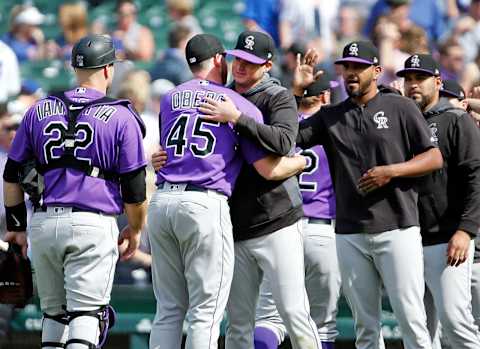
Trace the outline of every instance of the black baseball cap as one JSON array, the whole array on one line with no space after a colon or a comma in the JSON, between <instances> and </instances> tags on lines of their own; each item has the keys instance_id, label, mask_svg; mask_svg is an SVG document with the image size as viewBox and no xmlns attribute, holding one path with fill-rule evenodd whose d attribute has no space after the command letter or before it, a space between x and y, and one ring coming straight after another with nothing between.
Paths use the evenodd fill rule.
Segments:
<instances>
[{"instance_id":1,"label":"black baseball cap","mask_svg":"<svg viewBox=\"0 0 480 349\"><path fill-rule=\"evenodd\" d=\"M272 60L274 55L275 44L271 36L265 33L256 31L244 31L239 36L234 50L226 50L227 54L228 54L244 60L254 64L263 64L270 60Z\"/></svg>"},{"instance_id":2,"label":"black baseball cap","mask_svg":"<svg viewBox=\"0 0 480 349\"><path fill-rule=\"evenodd\" d=\"M411 56L406 60L404 64L404 68L395 74L400 77L404 77L406 73L411 72L419 72L434 76L440 76L440 66L430 54L416 54Z\"/></svg>"},{"instance_id":3,"label":"black baseball cap","mask_svg":"<svg viewBox=\"0 0 480 349\"><path fill-rule=\"evenodd\" d=\"M355 41L346 45L343 50L342 58L335 61L335 64L342 64L345 62L354 62L372 65L379 65L379 55L378 50L371 42L367 41Z\"/></svg>"},{"instance_id":4,"label":"black baseball cap","mask_svg":"<svg viewBox=\"0 0 480 349\"><path fill-rule=\"evenodd\" d=\"M387 5L388 5L392 7L399 6L407 4L411 3L410 2L410 0L386 0Z\"/></svg>"},{"instance_id":5,"label":"black baseball cap","mask_svg":"<svg viewBox=\"0 0 480 349\"><path fill-rule=\"evenodd\" d=\"M337 86L338 86L338 82L334 81L330 81L330 79L324 74L322 74L319 78L309 85L308 85L304 91L304 93L303 97L306 97L317 96L322 93L328 90Z\"/></svg>"},{"instance_id":6,"label":"black baseball cap","mask_svg":"<svg viewBox=\"0 0 480 349\"><path fill-rule=\"evenodd\" d=\"M197 64L216 55L225 53L225 50L221 42L218 38L213 35L209 34L197 34L190 39L187 43L185 52L187 61L189 65Z\"/></svg>"},{"instance_id":7,"label":"black baseball cap","mask_svg":"<svg viewBox=\"0 0 480 349\"><path fill-rule=\"evenodd\" d=\"M442 83L442 87L440 91L440 95L448 97L453 97L458 99L461 100L465 99L465 93L463 89L459 83L457 81L453 80L443 80Z\"/></svg>"}]
</instances>

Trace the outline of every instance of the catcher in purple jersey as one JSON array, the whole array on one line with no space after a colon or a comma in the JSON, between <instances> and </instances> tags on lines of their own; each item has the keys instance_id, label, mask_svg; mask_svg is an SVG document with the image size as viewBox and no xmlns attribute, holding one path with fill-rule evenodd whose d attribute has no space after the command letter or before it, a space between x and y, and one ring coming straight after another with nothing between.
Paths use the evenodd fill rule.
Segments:
<instances>
[{"instance_id":1,"label":"catcher in purple jersey","mask_svg":"<svg viewBox=\"0 0 480 349\"><path fill-rule=\"evenodd\" d=\"M197 108L206 97L231 103L258 122L262 121L262 115L256 107L238 94L222 85L226 82L227 70L223 47L216 37L206 34L195 35L187 44L186 57L195 79L180 85L165 96L161 103L160 123L161 147L166 150L168 161L157 173L157 192L153 195L148 212L148 227L152 256L152 269L154 289L157 302L157 310L150 338L150 348L180 349L182 340L182 329L185 318L188 322L186 348L218 348L219 324L223 317L232 279L234 260L232 228L227 200L230 196L243 163L251 164L266 179L277 180L294 175L304 168L306 160L301 156L287 158L270 155L258 145L238 136L231 125L207 120L200 115Z\"/></svg>"},{"instance_id":2,"label":"catcher in purple jersey","mask_svg":"<svg viewBox=\"0 0 480 349\"><path fill-rule=\"evenodd\" d=\"M310 307L311 315L317 326L323 349L333 349L335 340L338 333L336 326L337 303L340 293L341 280L338 265L335 242L334 222L335 214L335 197L327 158L322 146L317 146L304 150L300 153L308 159L308 165L299 176L299 184L303 199L303 207L305 216L303 220L305 271L305 281ZM282 342L285 335L286 329L276 308L270 289L269 276L265 275L261 286L256 315L255 348L274 349ZM307 87L299 105L299 121L305 119L325 105L330 104L330 81L323 75Z\"/></svg>"},{"instance_id":3,"label":"catcher in purple jersey","mask_svg":"<svg viewBox=\"0 0 480 349\"><path fill-rule=\"evenodd\" d=\"M32 256L41 308L44 313L42 325L42 348L59 348L80 349L101 347L105 342L108 328L113 325L114 313L109 303L115 265L118 258L118 243L126 240L128 246L121 258L129 258L139 246L140 232L145 220L145 158L142 144L143 124L128 102L105 97L106 90L110 86L114 71L115 52L111 38L103 35L91 35L80 40L72 49L72 63L80 87L60 94L49 96L39 101L27 111L15 137L4 172L4 188L8 230L7 239L25 246L27 229L32 247ZM38 205L27 228L23 190L19 183L19 173L23 164L33 159L37 162L37 169L43 176L42 205ZM119 234L114 215L121 213L124 209L128 218L128 226Z\"/></svg>"}]
</instances>

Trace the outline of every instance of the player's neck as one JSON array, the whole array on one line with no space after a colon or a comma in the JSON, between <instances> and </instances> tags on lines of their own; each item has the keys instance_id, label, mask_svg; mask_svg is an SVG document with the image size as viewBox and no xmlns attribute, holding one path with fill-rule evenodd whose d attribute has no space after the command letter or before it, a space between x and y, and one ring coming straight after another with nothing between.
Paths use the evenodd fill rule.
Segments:
<instances>
[{"instance_id":1,"label":"player's neck","mask_svg":"<svg viewBox=\"0 0 480 349\"><path fill-rule=\"evenodd\" d=\"M422 113L424 113L428 111L436 105L439 101L439 96L438 94L434 96L429 104L425 106L425 107L422 111Z\"/></svg>"},{"instance_id":2,"label":"player's neck","mask_svg":"<svg viewBox=\"0 0 480 349\"><path fill-rule=\"evenodd\" d=\"M107 90L107 86L101 86L98 84L87 81L85 81L79 83L79 87L83 87L89 89L93 89L100 92L104 94L106 94Z\"/></svg>"},{"instance_id":3,"label":"player's neck","mask_svg":"<svg viewBox=\"0 0 480 349\"><path fill-rule=\"evenodd\" d=\"M376 85L372 85L366 93L360 96L352 97L353 101L357 104L361 106L363 106L365 105L376 96L379 92L377 85L375 84Z\"/></svg>"}]
</instances>

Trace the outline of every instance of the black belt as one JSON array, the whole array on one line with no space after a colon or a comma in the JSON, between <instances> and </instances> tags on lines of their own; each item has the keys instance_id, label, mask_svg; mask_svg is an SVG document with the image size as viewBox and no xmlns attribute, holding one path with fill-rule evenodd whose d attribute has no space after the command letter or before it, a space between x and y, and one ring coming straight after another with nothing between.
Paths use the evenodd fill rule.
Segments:
<instances>
[{"instance_id":1,"label":"black belt","mask_svg":"<svg viewBox=\"0 0 480 349\"><path fill-rule=\"evenodd\" d=\"M206 192L208 191L208 189L189 183L188 183L185 188L184 190L187 191ZM164 183L160 183L157 187L159 189L164 189L165 181ZM169 185L175 185L175 183L169 183Z\"/></svg>"},{"instance_id":2,"label":"black belt","mask_svg":"<svg viewBox=\"0 0 480 349\"><path fill-rule=\"evenodd\" d=\"M308 223L311 224L324 224L331 225L332 221L332 219L318 218L308 218Z\"/></svg>"},{"instance_id":3,"label":"black belt","mask_svg":"<svg viewBox=\"0 0 480 349\"><path fill-rule=\"evenodd\" d=\"M83 212L100 214L104 214L103 212L94 210L92 209L86 209L75 207L71 207L73 213L74 212ZM47 207L45 206L42 206L34 208L34 212L47 212ZM60 206L53 206L56 207L62 207ZM65 208L67 208L66 206Z\"/></svg>"}]
</instances>

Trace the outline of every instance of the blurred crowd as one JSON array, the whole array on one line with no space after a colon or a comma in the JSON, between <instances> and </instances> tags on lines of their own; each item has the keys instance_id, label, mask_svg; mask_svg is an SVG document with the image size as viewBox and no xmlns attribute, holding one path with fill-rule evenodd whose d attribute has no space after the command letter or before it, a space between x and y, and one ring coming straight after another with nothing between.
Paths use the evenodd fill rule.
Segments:
<instances>
[{"instance_id":1,"label":"blurred crowd","mask_svg":"<svg viewBox=\"0 0 480 349\"><path fill-rule=\"evenodd\" d=\"M401 88L402 81L396 81L395 72L401 69L406 58L415 53L432 53L441 65L441 78L458 81L468 97L473 92L480 96L479 88L474 89L480 82L480 0L301 0L228 0L232 7L232 15L243 22L245 28L268 32L277 44L276 68L271 72L288 88L291 84L297 54L305 54L309 48L315 48L321 57L317 69L339 84L333 91L333 102L344 100L346 96L340 74L333 62L340 54L345 44L354 40L369 39L379 48L381 65L385 68L380 83ZM199 3L192 0L163 0L170 22L165 32L157 33L145 23L138 22L142 1L123 0L113 1L115 12L109 22L88 16L95 7L108 1L91 1L61 2L57 12L58 36L49 40L41 30L47 16L31 1L13 6L9 15L7 32L0 32L0 162L5 163L10 143L25 111L37 100L52 91L45 91L35 76L21 76L21 66L29 61L58 60L69 66L72 45L88 33L107 33L113 37L119 58L115 68L115 81L110 93L113 97L130 99L145 122L148 130L144 145L149 159L159 143L158 120L161 98L168 90L192 77L184 55L186 42L194 35L206 30L195 15ZM148 282L148 275L144 269L150 265L147 242L136 260L124 268L119 265L117 281L121 283ZM156 47L155 34L166 36L167 47ZM0 234L5 231L4 213L0 213ZM150 192L154 190L152 170L149 176Z\"/></svg>"}]
</instances>

